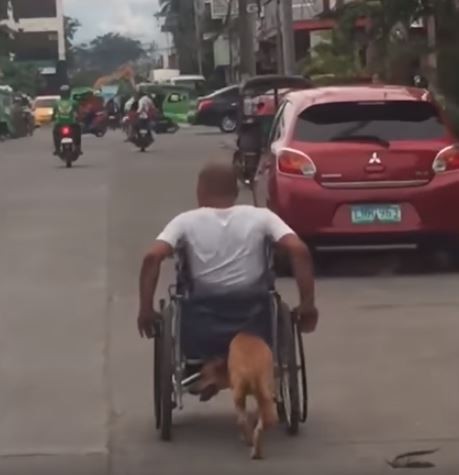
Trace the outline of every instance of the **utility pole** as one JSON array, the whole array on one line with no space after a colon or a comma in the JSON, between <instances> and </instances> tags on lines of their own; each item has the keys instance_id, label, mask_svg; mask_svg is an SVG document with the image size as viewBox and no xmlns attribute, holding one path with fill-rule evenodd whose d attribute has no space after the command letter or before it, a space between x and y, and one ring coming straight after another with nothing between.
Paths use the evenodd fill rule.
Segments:
<instances>
[{"instance_id":1,"label":"utility pole","mask_svg":"<svg viewBox=\"0 0 459 475\"><path fill-rule=\"evenodd\" d=\"M276 0L276 26L277 24L276 33L276 54L277 70L278 74L282 74L284 71L283 47L282 26L280 7L280 0Z\"/></svg>"},{"instance_id":2,"label":"utility pole","mask_svg":"<svg viewBox=\"0 0 459 475\"><path fill-rule=\"evenodd\" d=\"M201 5L201 0L194 0L193 7L194 15L195 31L196 37L197 57L199 74L202 75L203 73L203 63L202 44L201 21L201 16L202 12Z\"/></svg>"},{"instance_id":3,"label":"utility pole","mask_svg":"<svg viewBox=\"0 0 459 475\"><path fill-rule=\"evenodd\" d=\"M283 62L283 72L287 75L291 75L295 73L295 48L293 24L293 5L292 7L293 0L279 0L278 6L280 7L280 14L282 38Z\"/></svg>"},{"instance_id":4,"label":"utility pole","mask_svg":"<svg viewBox=\"0 0 459 475\"><path fill-rule=\"evenodd\" d=\"M256 74L256 66L254 46L254 34L252 26L252 18L248 11L248 0L237 0L239 8L239 40L240 62L240 67L241 79L243 80Z\"/></svg>"},{"instance_id":5,"label":"utility pole","mask_svg":"<svg viewBox=\"0 0 459 475\"><path fill-rule=\"evenodd\" d=\"M427 27L428 46L431 50L431 52L428 56L428 66L433 77L435 76L437 65L437 55L435 50L436 48L436 19L434 14L429 14L426 19Z\"/></svg>"}]
</instances>

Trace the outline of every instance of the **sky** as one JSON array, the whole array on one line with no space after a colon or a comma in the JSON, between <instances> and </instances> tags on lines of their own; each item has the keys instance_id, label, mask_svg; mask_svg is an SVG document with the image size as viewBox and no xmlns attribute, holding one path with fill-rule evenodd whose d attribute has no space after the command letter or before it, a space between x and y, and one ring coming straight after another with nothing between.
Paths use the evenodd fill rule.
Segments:
<instances>
[{"instance_id":1,"label":"sky","mask_svg":"<svg viewBox=\"0 0 459 475\"><path fill-rule=\"evenodd\" d=\"M83 42L109 32L115 32L135 38L147 43L154 40L161 46L165 46L165 38L160 32L160 27L157 20L153 16L158 9L159 0L63 0L65 15L78 18L83 25L76 38L76 42Z\"/></svg>"}]
</instances>

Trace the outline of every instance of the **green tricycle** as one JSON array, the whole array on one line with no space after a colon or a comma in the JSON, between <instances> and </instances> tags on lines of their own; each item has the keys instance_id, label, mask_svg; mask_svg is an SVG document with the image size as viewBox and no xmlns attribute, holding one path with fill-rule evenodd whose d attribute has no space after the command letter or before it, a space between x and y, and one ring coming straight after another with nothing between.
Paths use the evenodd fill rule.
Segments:
<instances>
[{"instance_id":1,"label":"green tricycle","mask_svg":"<svg viewBox=\"0 0 459 475\"><path fill-rule=\"evenodd\" d=\"M26 114L20 97L15 96L11 87L7 86L0 86L0 140L4 140L7 138L17 138L24 137L30 134L29 120L26 118Z\"/></svg>"},{"instance_id":2,"label":"green tricycle","mask_svg":"<svg viewBox=\"0 0 459 475\"><path fill-rule=\"evenodd\" d=\"M143 83L138 85L138 91L146 93L152 97L156 106L165 117L176 123L188 123L189 113L196 107L197 99L196 93L192 90L184 86L180 86L168 84L161 84Z\"/></svg>"}]
</instances>

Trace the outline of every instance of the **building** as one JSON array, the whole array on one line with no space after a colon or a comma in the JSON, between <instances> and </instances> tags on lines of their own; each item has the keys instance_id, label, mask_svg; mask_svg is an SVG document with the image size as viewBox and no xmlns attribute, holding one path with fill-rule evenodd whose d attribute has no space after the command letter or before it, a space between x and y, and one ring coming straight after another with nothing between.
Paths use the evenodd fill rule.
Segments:
<instances>
[{"instance_id":1,"label":"building","mask_svg":"<svg viewBox=\"0 0 459 475\"><path fill-rule=\"evenodd\" d=\"M13 6L11 0L0 0L0 57L8 57L11 53L14 34L17 30L17 24L16 20L14 16Z\"/></svg>"},{"instance_id":2,"label":"building","mask_svg":"<svg viewBox=\"0 0 459 475\"><path fill-rule=\"evenodd\" d=\"M14 43L14 61L32 64L38 67L45 81L42 93L56 93L61 84L67 80L66 67L66 55L64 25L63 0L14 0L14 12L17 19L17 30Z\"/></svg>"},{"instance_id":3,"label":"building","mask_svg":"<svg viewBox=\"0 0 459 475\"><path fill-rule=\"evenodd\" d=\"M354 0L291 0L293 5L293 21L295 45L295 54L297 62L302 59L319 43L327 40L327 32L331 32L335 25L334 19L326 18L326 13ZM258 34L260 43L260 54L261 69L268 72L272 72L276 71L280 53L278 47L280 43L278 26L279 22L278 2L274 1L268 4L265 8L263 17L260 25Z\"/></svg>"}]
</instances>

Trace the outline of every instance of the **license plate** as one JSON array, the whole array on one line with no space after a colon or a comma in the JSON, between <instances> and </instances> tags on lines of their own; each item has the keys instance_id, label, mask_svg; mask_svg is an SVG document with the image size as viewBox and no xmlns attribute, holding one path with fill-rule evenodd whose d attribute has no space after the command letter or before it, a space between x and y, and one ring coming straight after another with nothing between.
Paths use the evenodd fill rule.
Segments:
<instances>
[{"instance_id":1,"label":"license plate","mask_svg":"<svg viewBox=\"0 0 459 475\"><path fill-rule=\"evenodd\" d=\"M368 224L383 223L381 224L400 223L402 220L402 213L400 205L360 205L360 206L351 206L351 219L353 224Z\"/></svg>"},{"instance_id":2,"label":"license plate","mask_svg":"<svg viewBox=\"0 0 459 475\"><path fill-rule=\"evenodd\" d=\"M61 142L63 144L73 144L73 139L69 138L63 138Z\"/></svg>"},{"instance_id":3,"label":"license plate","mask_svg":"<svg viewBox=\"0 0 459 475\"><path fill-rule=\"evenodd\" d=\"M146 130L140 130L140 134L143 135L147 135L148 133L148 131Z\"/></svg>"}]
</instances>

